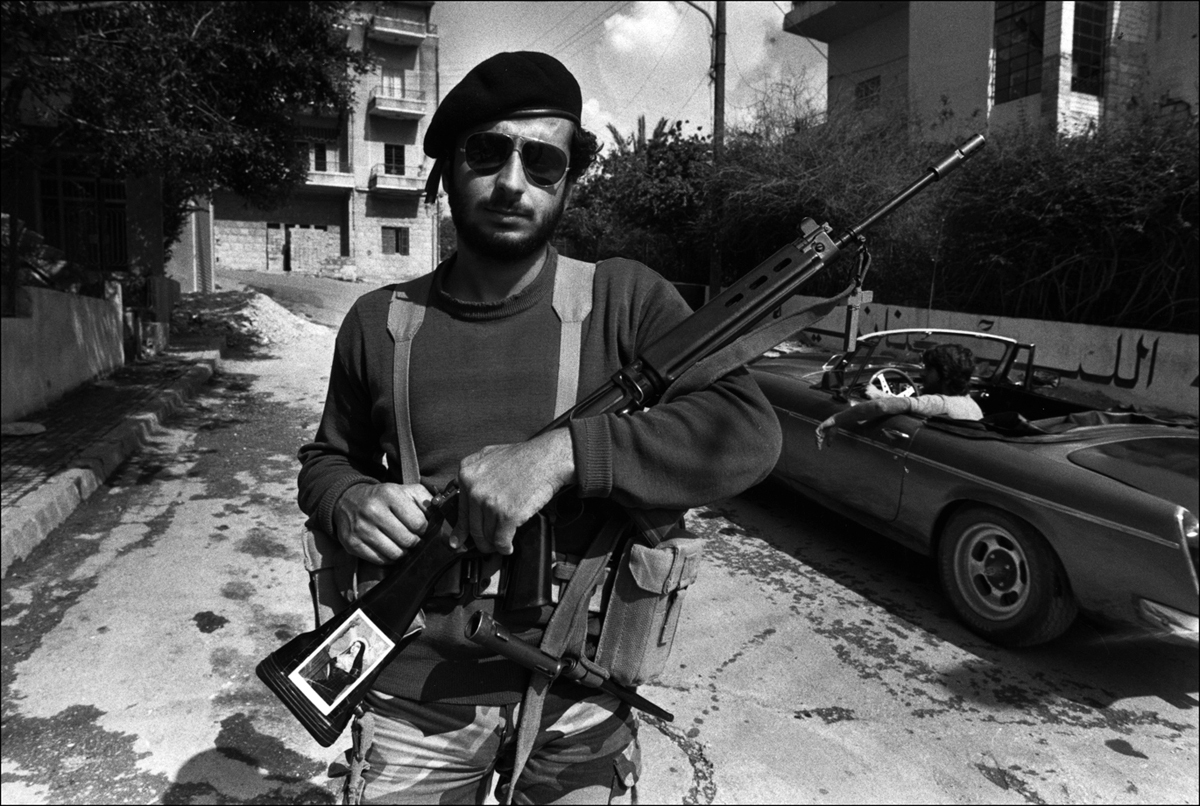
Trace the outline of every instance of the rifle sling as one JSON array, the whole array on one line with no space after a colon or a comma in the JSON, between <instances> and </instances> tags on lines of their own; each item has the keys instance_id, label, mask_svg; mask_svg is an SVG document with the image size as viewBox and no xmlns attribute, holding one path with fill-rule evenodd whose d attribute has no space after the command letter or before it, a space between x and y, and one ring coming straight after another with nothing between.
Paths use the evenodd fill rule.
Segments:
<instances>
[{"instance_id":1,"label":"rifle sling","mask_svg":"<svg viewBox=\"0 0 1200 806\"><path fill-rule=\"evenodd\" d=\"M545 629L540 647L544 652L560 659L568 649L583 657L587 623L587 603L621 535L625 533L628 521L614 517L605 524L592 542L568 584ZM516 743L514 764L504 803L511 804L516 785L531 752L540 727L545 697L553 680L545 674L531 673L530 681L522 701Z\"/></svg>"},{"instance_id":2,"label":"rifle sling","mask_svg":"<svg viewBox=\"0 0 1200 806\"><path fill-rule=\"evenodd\" d=\"M751 331L684 371L665 391L659 403L665 403L677 396L702 389L734 370L753 360L796 333L828 315L837 307L845 302L853 292L856 286L852 284L836 296L818 301L772 323Z\"/></svg>"}]
</instances>

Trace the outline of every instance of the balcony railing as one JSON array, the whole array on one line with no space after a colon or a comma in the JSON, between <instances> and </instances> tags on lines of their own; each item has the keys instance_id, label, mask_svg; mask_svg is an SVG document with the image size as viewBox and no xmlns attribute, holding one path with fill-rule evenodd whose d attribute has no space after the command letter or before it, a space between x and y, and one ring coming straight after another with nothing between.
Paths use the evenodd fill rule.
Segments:
<instances>
[{"instance_id":1,"label":"balcony railing","mask_svg":"<svg viewBox=\"0 0 1200 806\"><path fill-rule=\"evenodd\" d=\"M381 163L373 166L370 177L369 184L369 190L390 194L400 195L419 194L424 192L426 179L424 166L417 167L413 172L404 172L412 167Z\"/></svg>"},{"instance_id":2,"label":"balcony railing","mask_svg":"<svg viewBox=\"0 0 1200 806\"><path fill-rule=\"evenodd\" d=\"M378 40L395 43L417 45L421 44L427 36L437 36L437 27L426 23L404 19L375 16L372 21L368 31L369 36Z\"/></svg>"},{"instance_id":3,"label":"balcony railing","mask_svg":"<svg viewBox=\"0 0 1200 806\"><path fill-rule=\"evenodd\" d=\"M373 88L369 96L368 112L385 117L403 119L419 119L427 113L426 93L422 90L386 87L381 85ZM412 83L419 83L418 79Z\"/></svg>"},{"instance_id":4,"label":"balcony railing","mask_svg":"<svg viewBox=\"0 0 1200 806\"><path fill-rule=\"evenodd\" d=\"M312 188L351 189L355 188L354 176L348 163L337 164L329 163L325 170L310 169L306 186Z\"/></svg>"}]
</instances>

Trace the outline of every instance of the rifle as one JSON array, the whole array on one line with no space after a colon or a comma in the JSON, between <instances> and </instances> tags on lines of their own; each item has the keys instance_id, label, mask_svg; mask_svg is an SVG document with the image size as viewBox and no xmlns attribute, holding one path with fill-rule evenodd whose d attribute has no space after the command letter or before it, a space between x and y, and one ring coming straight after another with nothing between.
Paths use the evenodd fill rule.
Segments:
<instances>
[{"instance_id":1,"label":"rifle","mask_svg":"<svg viewBox=\"0 0 1200 806\"><path fill-rule=\"evenodd\" d=\"M864 257L858 283L866 266L865 230L954 169L984 146L984 138L977 134L934 165L921 177L853 227L834 236L831 226L804 219L799 240L789 243L644 350L634 361L619 370L611 380L539 431L539 435L567 423L571 419L610 413L625 414L648 407L687 388L699 388L758 355L829 312L851 289L825 303L824 310L806 311L758 328L801 285L848 249ZM422 608L436 579L460 558L483 555L464 546L451 547L450 526L457 514L457 486L453 481L431 501L426 513L430 523L421 543L401 559L381 582L319 628L295 637L262 661L256 668L257 675L322 746L328 747L338 738L381 670L422 630ZM361 675L339 692L317 691L306 676L353 640L366 640L368 648Z\"/></svg>"}]
</instances>

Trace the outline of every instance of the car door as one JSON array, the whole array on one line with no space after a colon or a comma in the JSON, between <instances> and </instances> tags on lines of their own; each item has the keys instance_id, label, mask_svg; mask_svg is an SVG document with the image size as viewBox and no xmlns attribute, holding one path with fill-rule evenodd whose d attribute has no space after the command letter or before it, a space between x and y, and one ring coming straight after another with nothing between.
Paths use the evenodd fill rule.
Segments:
<instances>
[{"instance_id":1,"label":"car door","mask_svg":"<svg viewBox=\"0 0 1200 806\"><path fill-rule=\"evenodd\" d=\"M914 437L924 422L918 417L900 415L863 422L856 422L839 429L835 437L818 451L815 440L815 426L824 418L848 407L831 397L827 404L816 407L808 415L789 411L784 426L786 472L798 481L850 507L884 521L891 521L897 517L905 474L905 459Z\"/></svg>"}]
</instances>

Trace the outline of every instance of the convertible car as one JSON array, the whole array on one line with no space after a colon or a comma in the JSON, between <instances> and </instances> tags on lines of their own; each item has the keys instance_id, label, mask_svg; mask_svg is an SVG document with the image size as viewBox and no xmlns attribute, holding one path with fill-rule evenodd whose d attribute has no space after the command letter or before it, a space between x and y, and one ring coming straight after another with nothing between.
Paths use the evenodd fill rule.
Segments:
<instances>
[{"instance_id":1,"label":"convertible car","mask_svg":"<svg viewBox=\"0 0 1200 806\"><path fill-rule=\"evenodd\" d=\"M773 405L783 428L784 449L773 475L791 488L932 558L945 593L958 616L973 631L998 645L1027 646L1052 640L1067 629L1080 611L1107 621L1129 624L1196 644L1198 622L1197 548L1200 446L1195 418L1162 418L1134 412L1097 411L1039 392L1047 373L1034 370L1035 346L997 335L961 331L906 329L861 336L852 352L833 356L773 351L751 365L751 372ZM971 348L977 362L970 393L986 415L981 422L899 415L858 422L838 430L835 439L818 452L814 427L827 417L864 400L868 384L886 394L919 395L923 351L945 341Z\"/></svg>"}]
</instances>

